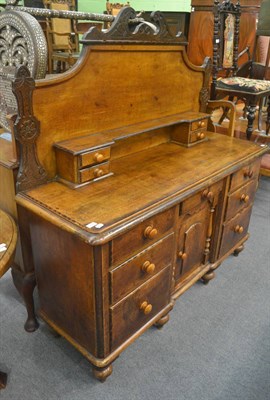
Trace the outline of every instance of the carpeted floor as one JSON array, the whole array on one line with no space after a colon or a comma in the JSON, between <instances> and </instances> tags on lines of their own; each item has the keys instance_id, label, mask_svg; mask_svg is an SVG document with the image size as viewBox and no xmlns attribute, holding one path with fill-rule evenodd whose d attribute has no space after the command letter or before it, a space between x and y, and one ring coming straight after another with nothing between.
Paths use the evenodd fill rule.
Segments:
<instances>
[{"instance_id":1,"label":"carpeted floor","mask_svg":"<svg viewBox=\"0 0 270 400\"><path fill-rule=\"evenodd\" d=\"M178 300L171 314L171 320L161 331L152 328L144 334L115 361L113 374L103 385L92 378L90 365L74 348L63 339L55 339L43 322L37 332L28 335L23 329L25 317L25 309L12 283L9 272L0 281L0 369L9 372L8 387L0 392L0 400L105 400L248 400L270 400L270 179L262 177L258 191L250 227L251 237L247 243L245 251L240 254L238 258L232 256L217 270L217 278L205 286L199 282L195 285Z\"/></svg>"}]
</instances>

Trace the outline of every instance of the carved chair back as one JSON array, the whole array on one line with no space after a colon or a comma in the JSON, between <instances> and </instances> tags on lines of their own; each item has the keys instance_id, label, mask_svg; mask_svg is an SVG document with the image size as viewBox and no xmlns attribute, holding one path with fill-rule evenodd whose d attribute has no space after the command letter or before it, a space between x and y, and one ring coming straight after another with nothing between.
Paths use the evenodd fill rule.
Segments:
<instances>
[{"instance_id":1,"label":"carved chair back","mask_svg":"<svg viewBox=\"0 0 270 400\"><path fill-rule=\"evenodd\" d=\"M11 89L10 79L14 73L15 67L22 65L26 66L29 70L32 77L36 79L41 79L45 77L47 68L47 46L45 37L41 27L36 18L27 13L8 10L0 13L0 38L1 42L0 53L0 126L10 131L9 121L7 119L8 114L16 113L17 107L15 99Z\"/></svg>"},{"instance_id":2,"label":"carved chair back","mask_svg":"<svg viewBox=\"0 0 270 400\"><path fill-rule=\"evenodd\" d=\"M213 81L212 88L212 97L215 97L215 85L219 75L225 76L236 75L238 69L239 47L239 33L241 9L239 0L235 4L229 0L222 1L214 0L214 6L213 10L214 16L214 26L213 49L213 58L212 77Z\"/></svg>"}]
</instances>

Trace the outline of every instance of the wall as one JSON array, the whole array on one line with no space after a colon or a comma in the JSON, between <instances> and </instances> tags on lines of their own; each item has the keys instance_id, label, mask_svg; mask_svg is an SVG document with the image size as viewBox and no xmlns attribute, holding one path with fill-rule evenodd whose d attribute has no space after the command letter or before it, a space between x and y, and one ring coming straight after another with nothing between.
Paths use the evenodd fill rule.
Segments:
<instances>
[{"instance_id":1,"label":"wall","mask_svg":"<svg viewBox=\"0 0 270 400\"><path fill-rule=\"evenodd\" d=\"M190 0L169 0L171 1L165 0L130 0L130 6L132 7L137 11L143 10L146 11L152 11L156 10L165 11L185 11L190 12ZM92 12L102 13L106 8L106 0L78 0L78 5L79 11L83 11ZM122 0L118 2L124 3L126 0ZM115 0L111 0L112 3Z\"/></svg>"}]
</instances>

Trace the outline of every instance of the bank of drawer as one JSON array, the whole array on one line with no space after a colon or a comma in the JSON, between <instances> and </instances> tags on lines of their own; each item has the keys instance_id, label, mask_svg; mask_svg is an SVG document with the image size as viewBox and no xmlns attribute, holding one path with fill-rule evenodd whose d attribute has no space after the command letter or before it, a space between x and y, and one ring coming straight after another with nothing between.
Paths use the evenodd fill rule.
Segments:
<instances>
[{"instance_id":1,"label":"bank of drawer","mask_svg":"<svg viewBox=\"0 0 270 400\"><path fill-rule=\"evenodd\" d=\"M167 266L172 263L173 249L173 234L170 235L149 247L128 261L122 264L110 272L111 292L111 303L113 304L138 287Z\"/></svg>"},{"instance_id":2,"label":"bank of drawer","mask_svg":"<svg viewBox=\"0 0 270 400\"><path fill-rule=\"evenodd\" d=\"M163 309L169 303L170 293L170 280L171 282L170 266L168 266L155 276L150 279L136 290L114 306L110 308L111 320L111 327L112 337L111 335L112 351L124 342Z\"/></svg>"},{"instance_id":3,"label":"bank of drawer","mask_svg":"<svg viewBox=\"0 0 270 400\"><path fill-rule=\"evenodd\" d=\"M230 193L239 187L247 183L252 179L257 177L259 173L260 167L260 160L256 161L256 162L242 168L234 173L231 178Z\"/></svg>"},{"instance_id":4,"label":"bank of drawer","mask_svg":"<svg viewBox=\"0 0 270 400\"><path fill-rule=\"evenodd\" d=\"M110 170L110 164L109 162L98 165L93 166L95 167L87 168L83 169L79 171L79 182L82 183L95 179L100 178L103 176L108 174Z\"/></svg>"},{"instance_id":5,"label":"bank of drawer","mask_svg":"<svg viewBox=\"0 0 270 400\"><path fill-rule=\"evenodd\" d=\"M126 233L116 238L112 241L111 254L111 265L116 265L126 260L132 255L139 252L142 249L152 244L165 235L173 226L174 222L175 208L170 209L165 211L146 220Z\"/></svg>"},{"instance_id":6,"label":"bank of drawer","mask_svg":"<svg viewBox=\"0 0 270 400\"><path fill-rule=\"evenodd\" d=\"M220 250L220 256L222 256L232 249L247 233L251 214L252 207L251 205L245 209L223 225L223 232Z\"/></svg>"},{"instance_id":7,"label":"bank of drawer","mask_svg":"<svg viewBox=\"0 0 270 400\"><path fill-rule=\"evenodd\" d=\"M257 178L255 181L254 179L248 183L232 193L228 196L228 202L226 216L226 220L229 220L244 208L249 206L249 205L253 203L258 183Z\"/></svg>"},{"instance_id":8,"label":"bank of drawer","mask_svg":"<svg viewBox=\"0 0 270 400\"><path fill-rule=\"evenodd\" d=\"M104 148L98 149L94 151L91 151L80 154L78 158L79 166L79 168L83 168L90 165L99 164L109 159L110 157L110 147L106 147Z\"/></svg>"}]
</instances>

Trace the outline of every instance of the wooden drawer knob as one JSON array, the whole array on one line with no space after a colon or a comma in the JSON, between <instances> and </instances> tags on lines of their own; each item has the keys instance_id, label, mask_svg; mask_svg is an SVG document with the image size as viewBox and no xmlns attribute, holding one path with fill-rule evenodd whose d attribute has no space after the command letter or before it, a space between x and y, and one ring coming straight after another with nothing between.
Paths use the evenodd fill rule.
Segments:
<instances>
[{"instance_id":1,"label":"wooden drawer knob","mask_svg":"<svg viewBox=\"0 0 270 400\"><path fill-rule=\"evenodd\" d=\"M95 153L94 157L94 161L98 162L96 163L101 163L104 159L104 155L101 153Z\"/></svg>"},{"instance_id":2,"label":"wooden drawer knob","mask_svg":"<svg viewBox=\"0 0 270 400\"><path fill-rule=\"evenodd\" d=\"M203 192L202 196L207 199L211 202L213 201L214 196L213 192L209 191L207 189Z\"/></svg>"},{"instance_id":3,"label":"wooden drawer knob","mask_svg":"<svg viewBox=\"0 0 270 400\"><path fill-rule=\"evenodd\" d=\"M178 257L182 259L183 260L185 260L187 257L187 253L181 251L178 253Z\"/></svg>"},{"instance_id":4,"label":"wooden drawer knob","mask_svg":"<svg viewBox=\"0 0 270 400\"><path fill-rule=\"evenodd\" d=\"M203 132L199 132L197 135L197 139L200 140L201 140L205 138L205 134Z\"/></svg>"},{"instance_id":5,"label":"wooden drawer knob","mask_svg":"<svg viewBox=\"0 0 270 400\"><path fill-rule=\"evenodd\" d=\"M148 226L144 231L144 236L147 238L152 239L156 236L158 232L157 229L153 228L152 226Z\"/></svg>"},{"instance_id":6,"label":"wooden drawer knob","mask_svg":"<svg viewBox=\"0 0 270 400\"><path fill-rule=\"evenodd\" d=\"M244 229L242 226L238 225L234 228L234 230L235 232L241 234L243 233Z\"/></svg>"},{"instance_id":7,"label":"wooden drawer knob","mask_svg":"<svg viewBox=\"0 0 270 400\"><path fill-rule=\"evenodd\" d=\"M244 177L249 178L251 178L253 175L253 171L251 170L247 171L244 172Z\"/></svg>"},{"instance_id":8,"label":"wooden drawer knob","mask_svg":"<svg viewBox=\"0 0 270 400\"><path fill-rule=\"evenodd\" d=\"M94 177L100 177L104 175L104 171L101 169L98 168L94 170Z\"/></svg>"},{"instance_id":9,"label":"wooden drawer knob","mask_svg":"<svg viewBox=\"0 0 270 400\"><path fill-rule=\"evenodd\" d=\"M145 301L143 302L142 302L140 306L140 310L146 315L150 313L152 310L152 305L146 301Z\"/></svg>"},{"instance_id":10,"label":"wooden drawer knob","mask_svg":"<svg viewBox=\"0 0 270 400\"><path fill-rule=\"evenodd\" d=\"M240 200L244 202L245 203L247 203L249 200L249 196L248 195L242 194L240 198Z\"/></svg>"},{"instance_id":11,"label":"wooden drawer knob","mask_svg":"<svg viewBox=\"0 0 270 400\"><path fill-rule=\"evenodd\" d=\"M141 267L141 270L146 273L148 274L152 274L155 270L155 264L151 263L149 262L151 261L145 261Z\"/></svg>"}]
</instances>

